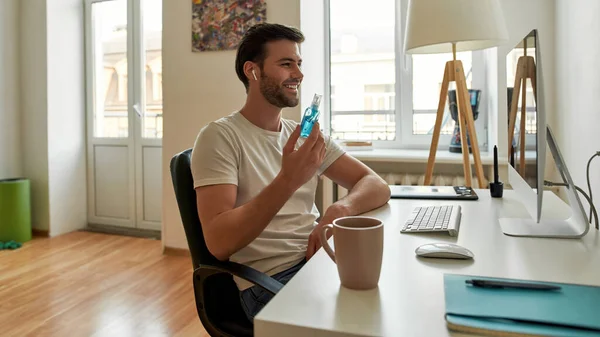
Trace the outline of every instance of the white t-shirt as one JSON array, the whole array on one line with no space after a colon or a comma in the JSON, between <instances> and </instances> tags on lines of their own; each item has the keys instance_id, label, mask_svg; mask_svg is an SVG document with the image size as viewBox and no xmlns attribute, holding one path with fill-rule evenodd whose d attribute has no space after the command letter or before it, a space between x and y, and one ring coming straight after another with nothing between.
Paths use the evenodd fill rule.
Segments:
<instances>
[{"instance_id":1,"label":"white t-shirt","mask_svg":"<svg viewBox=\"0 0 600 337\"><path fill-rule=\"evenodd\" d=\"M250 201L272 182L281 169L282 151L289 137L298 123L291 120L281 119L281 132L268 131L254 125L238 112L234 113L209 124L202 129L197 138L192 152L191 167L194 180L194 187L219 184L237 184L237 198L235 208ZM305 257L309 236L316 224L319 213L314 203L318 177L345 152L334 142L325 137L327 147L324 161L314 176L294 193L260 235L248 245L232 255L230 261L243 264L270 275L283 271L298 263ZM239 289L243 290L251 286L250 282L234 277Z\"/></svg>"}]
</instances>

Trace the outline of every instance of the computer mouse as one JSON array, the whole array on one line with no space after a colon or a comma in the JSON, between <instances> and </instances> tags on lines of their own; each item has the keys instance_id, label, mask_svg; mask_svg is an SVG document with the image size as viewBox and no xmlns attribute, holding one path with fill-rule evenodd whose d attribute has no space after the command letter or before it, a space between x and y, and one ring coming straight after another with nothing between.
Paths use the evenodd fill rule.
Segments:
<instances>
[{"instance_id":1,"label":"computer mouse","mask_svg":"<svg viewBox=\"0 0 600 337\"><path fill-rule=\"evenodd\" d=\"M420 257L433 258L460 259L471 259L475 256L470 250L464 247L455 244L447 243L432 243L419 246L415 251L416 255Z\"/></svg>"}]
</instances>

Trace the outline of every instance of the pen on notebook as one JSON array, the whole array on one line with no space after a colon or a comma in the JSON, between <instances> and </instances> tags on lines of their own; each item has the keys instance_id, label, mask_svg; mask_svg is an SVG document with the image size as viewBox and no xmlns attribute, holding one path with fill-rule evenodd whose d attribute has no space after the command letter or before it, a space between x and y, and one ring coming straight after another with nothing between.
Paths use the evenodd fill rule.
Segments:
<instances>
[{"instance_id":1,"label":"pen on notebook","mask_svg":"<svg viewBox=\"0 0 600 337\"><path fill-rule=\"evenodd\" d=\"M464 282L475 287L486 288L496 288L503 289L510 288L517 289L540 290L558 290L562 288L560 286L544 284L531 283L519 282L499 281L476 279L471 279Z\"/></svg>"}]
</instances>

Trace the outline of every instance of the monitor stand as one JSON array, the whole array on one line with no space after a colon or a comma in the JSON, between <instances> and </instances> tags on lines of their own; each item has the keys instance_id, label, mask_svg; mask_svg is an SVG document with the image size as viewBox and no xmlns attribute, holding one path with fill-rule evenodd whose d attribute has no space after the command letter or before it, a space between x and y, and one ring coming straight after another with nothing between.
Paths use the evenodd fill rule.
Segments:
<instances>
[{"instance_id":1,"label":"monitor stand","mask_svg":"<svg viewBox=\"0 0 600 337\"><path fill-rule=\"evenodd\" d=\"M525 237L554 238L571 238L575 239L583 237L587 232L587 230L581 230L579 224L571 218L564 220L555 220L543 219L538 223L532 219L514 218L503 218L499 219L503 233L510 236Z\"/></svg>"},{"instance_id":2,"label":"monitor stand","mask_svg":"<svg viewBox=\"0 0 600 337\"><path fill-rule=\"evenodd\" d=\"M543 179L538 179L538 192L541 194L536 194L517 172L509 164L509 181L516 193L519 200L526 208L530 216L529 218L500 218L499 220L502 231L507 235L511 236L528 237L551 238L566 238L575 239L583 237L589 230L589 225L582 205L573 182L553 136L551 129L547 126L546 133L546 140L559 172L567 185L566 190L570 207L572 214L570 218L562 220L548 219L541 219L542 200L543 190ZM543 171L544 165L541 165L537 173L543 177ZM544 163L544 158L538 158L539 163ZM538 155L543 152L545 151L538 151Z\"/></svg>"}]
</instances>

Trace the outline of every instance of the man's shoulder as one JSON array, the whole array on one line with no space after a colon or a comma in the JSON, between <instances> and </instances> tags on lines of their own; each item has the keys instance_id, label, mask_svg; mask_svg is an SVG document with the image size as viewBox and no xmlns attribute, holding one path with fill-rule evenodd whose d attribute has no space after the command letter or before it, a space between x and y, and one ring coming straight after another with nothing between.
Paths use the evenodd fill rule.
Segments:
<instances>
[{"instance_id":1,"label":"man's shoulder","mask_svg":"<svg viewBox=\"0 0 600 337\"><path fill-rule=\"evenodd\" d=\"M207 151L214 150L217 146L221 151L224 147L235 148L238 142L237 137L240 133L232 119L232 115L229 115L210 122L208 124L201 128L194 143L194 150L201 148Z\"/></svg>"},{"instance_id":2,"label":"man's shoulder","mask_svg":"<svg viewBox=\"0 0 600 337\"><path fill-rule=\"evenodd\" d=\"M234 130L237 126L233 114L225 116L211 122L206 125L201 129L200 134L203 134L213 136L222 136L231 134L235 134L235 130Z\"/></svg>"}]
</instances>

